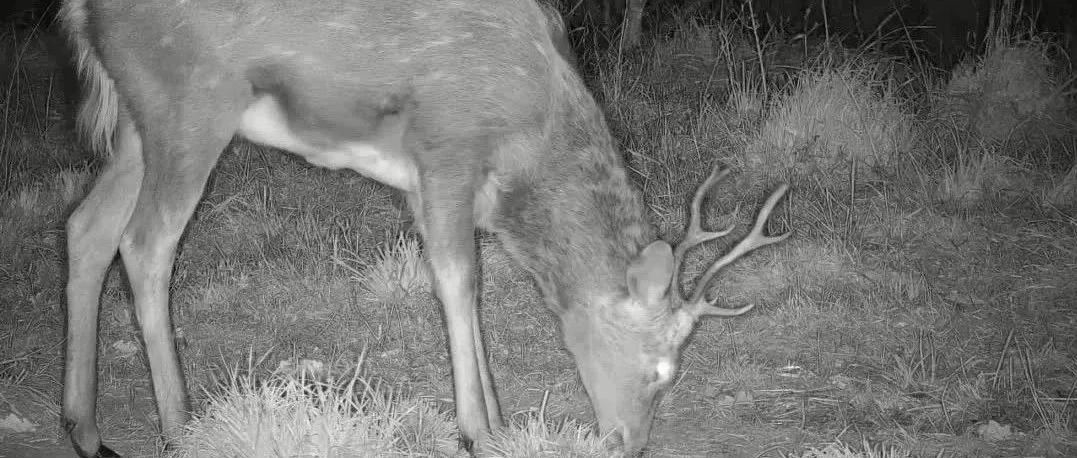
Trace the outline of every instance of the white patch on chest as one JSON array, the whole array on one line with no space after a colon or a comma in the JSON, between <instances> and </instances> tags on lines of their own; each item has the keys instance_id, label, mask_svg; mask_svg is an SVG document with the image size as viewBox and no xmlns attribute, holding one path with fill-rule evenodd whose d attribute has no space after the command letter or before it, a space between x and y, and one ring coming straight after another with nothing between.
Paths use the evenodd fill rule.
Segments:
<instances>
[{"instance_id":1,"label":"white patch on chest","mask_svg":"<svg viewBox=\"0 0 1077 458\"><path fill-rule=\"evenodd\" d=\"M392 187L408 192L415 192L418 188L418 176L417 167L406 152L388 149L385 142L343 141L326 148L312 146L301 138L289 127L286 113L276 98L267 95L262 96L249 106L242 115L239 128L240 134L253 142L289 151L302 156L312 164L332 169L347 168ZM390 128L404 129L402 121L399 126L391 123Z\"/></svg>"},{"instance_id":2,"label":"white patch on chest","mask_svg":"<svg viewBox=\"0 0 1077 458\"><path fill-rule=\"evenodd\" d=\"M672 378L675 367L672 361L663 358L658 361L655 367L655 370L658 376L658 383L668 383Z\"/></svg>"}]
</instances>

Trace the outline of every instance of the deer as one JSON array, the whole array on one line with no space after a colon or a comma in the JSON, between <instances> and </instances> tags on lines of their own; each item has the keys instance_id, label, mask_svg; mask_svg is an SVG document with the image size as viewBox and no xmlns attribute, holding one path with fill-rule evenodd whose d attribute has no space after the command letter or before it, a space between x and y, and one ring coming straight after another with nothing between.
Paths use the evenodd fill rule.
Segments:
<instances>
[{"instance_id":1,"label":"deer","mask_svg":"<svg viewBox=\"0 0 1077 458\"><path fill-rule=\"evenodd\" d=\"M422 241L447 330L456 417L462 445L479 452L492 430L504 426L480 328L476 282L476 229L493 233L515 261L532 276L546 304L559 318L564 345L573 356L599 426L613 450L634 456L646 447L657 403L675 375L681 349L701 318L739 316L753 307L723 308L706 291L716 272L751 251L788 237L763 235L769 216L789 187L782 185L766 200L749 234L705 271L691 296L682 294L679 278L684 255L693 246L730 234L734 227L712 232L702 229L700 208L708 190L729 173L717 166L693 196L688 233L676 248L657 238L600 109L574 67L559 14L533 0L428 0L311 2L304 0L64 0L61 17L84 88L77 122L85 143L101 157L103 164L94 184L67 221L66 349L61 419L77 454L84 457L119 456L103 442L96 420L97 319L103 282L117 252L126 273L147 356L161 435L174 443L188 417L185 379L178 362L169 310L169 286L178 245L220 155L234 137L295 154L316 166L352 170L402 192Z\"/></svg>"}]
</instances>

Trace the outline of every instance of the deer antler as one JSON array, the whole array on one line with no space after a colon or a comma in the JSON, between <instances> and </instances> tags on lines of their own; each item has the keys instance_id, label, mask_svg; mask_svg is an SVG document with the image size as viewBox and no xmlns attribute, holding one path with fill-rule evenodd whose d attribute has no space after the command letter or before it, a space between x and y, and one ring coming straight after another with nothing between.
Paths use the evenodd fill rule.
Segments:
<instances>
[{"instance_id":1,"label":"deer antler","mask_svg":"<svg viewBox=\"0 0 1077 458\"><path fill-rule=\"evenodd\" d=\"M688 300L681 294L679 274L686 252L693 247L711 240L728 235L735 227L735 223L731 223L725 230L714 232L703 230L701 224L701 207L703 199L709 189L726 177L729 173L729 169L723 169L716 166L704 183L697 188L691 204L689 225L684 238L675 248L673 253L674 259L673 270L674 274L671 279L670 289L676 292L682 303ZM735 215L740 210L738 206L730 215Z\"/></svg>"},{"instance_id":2,"label":"deer antler","mask_svg":"<svg viewBox=\"0 0 1077 458\"><path fill-rule=\"evenodd\" d=\"M752 250L785 240L791 233L787 233L777 236L763 236L762 231L773 209L788 190L788 185L784 184L769 196L758 216L752 231L731 250L711 265L701 277L690 299L685 299L680 293L678 276L684 255L687 250L701 243L727 235L733 230L735 223L731 224L727 229L716 232L703 231L700 221L702 200L708 189L730 173L716 167L709 177L697 190L692 202L689 227L684 240L674 250L674 272L671 287L677 291L682 303L681 311L690 315L694 320L702 316L718 316L727 317L740 315L750 310L754 305L750 304L741 308L729 309L717 307L714 301L708 301L705 296L708 285L718 271ZM736 215L739 207L731 214Z\"/></svg>"}]
</instances>

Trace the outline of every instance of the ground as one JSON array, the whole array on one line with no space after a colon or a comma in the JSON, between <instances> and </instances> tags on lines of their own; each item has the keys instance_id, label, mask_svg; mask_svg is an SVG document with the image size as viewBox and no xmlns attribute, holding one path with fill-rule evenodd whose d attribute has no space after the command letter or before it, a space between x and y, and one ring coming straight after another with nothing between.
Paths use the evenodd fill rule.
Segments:
<instances>
[{"instance_id":1,"label":"ground","mask_svg":"<svg viewBox=\"0 0 1077 458\"><path fill-rule=\"evenodd\" d=\"M584 51L581 65L604 108L662 238L675 242L682 235L689 196L716 162L736 167L736 175L707 199L707 225L729 222L718 215L740 208L734 220L747 227L765 193L784 180L794 188L769 230L794 232L788 242L753 253L723 273L715 291L727 306L757 304L743 318L705 320L685 347L675 384L661 404L648 451L651 456L812 456L810 451L838 444L866 456L1071 456L1076 453L1074 409L1077 374L1077 227L1072 200L1048 199L1064 191L1077 147L1071 137L987 143L940 114L947 93L927 70L912 73L920 82L891 90L869 85L839 112L808 96L834 75L816 70L835 67L843 89L870 78L910 71L901 65L843 72L854 59L806 62L841 46L798 43L737 47L734 27L682 21L671 37L652 38L631 55ZM293 156L235 141L225 152L182 244L172 283L172 316L196 414L232 370L265 375L293 359L312 359L345 373L360 361L365 375L429 400L446 412L452 409L450 369L440 308L417 273L396 266L415 254L409 217L395 192L351 172L321 170ZM61 68L49 60L45 40L5 43L5 119L0 170L0 456L72 456L58 422L63 359L65 256L63 222L95 175L97 163L74 141ZM489 236L481 236L484 335L506 418L592 421L589 403L550 314L529 279ZM152 393L125 277L117 267L107 278L101 313L98 415L106 442L129 457L160 454ZM887 120L887 128L861 145L834 123L884 91L900 103L882 96L867 116ZM693 278L745 233L742 229L730 239L696 251L685 269ZM757 57L772 66L758 85L742 84L758 65ZM816 139L829 137L843 154L831 157ZM870 130L870 122L856 124L855 133ZM790 70L788 54L802 59Z\"/></svg>"}]
</instances>

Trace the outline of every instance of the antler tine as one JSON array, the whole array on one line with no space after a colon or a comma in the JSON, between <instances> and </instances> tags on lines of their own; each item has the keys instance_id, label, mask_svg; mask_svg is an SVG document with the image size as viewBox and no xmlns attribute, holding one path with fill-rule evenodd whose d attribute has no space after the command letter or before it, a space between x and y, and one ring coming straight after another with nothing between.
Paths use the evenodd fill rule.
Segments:
<instances>
[{"instance_id":1,"label":"antler tine","mask_svg":"<svg viewBox=\"0 0 1077 458\"><path fill-rule=\"evenodd\" d=\"M716 316L735 316L746 312L753 307L750 305L736 309L725 309L717 307L710 301L705 300L707 286L718 271L740 257L751 251L764 246L780 242L786 239L792 233L788 232L778 236L764 236L762 232L771 213L777 204L788 190L788 185L784 184L773 193L768 198L758 216L751 232L730 251L714 263L702 276L688 304L693 310L695 316L711 315Z\"/></svg>"},{"instance_id":2,"label":"antler tine","mask_svg":"<svg viewBox=\"0 0 1077 458\"><path fill-rule=\"evenodd\" d=\"M689 225L683 240L674 249L674 272L679 272L685 253L691 248L702 243L727 235L734 229L735 224L731 224L727 229L720 231L706 231L701 228L701 210L702 202L708 190L723 179L730 173L730 169L723 169L719 166L715 166L709 176L697 189L694 195L690 209L690 216ZM671 288L679 292L679 275L674 274L671 280ZM733 211L734 215L739 211L739 207Z\"/></svg>"}]
</instances>

